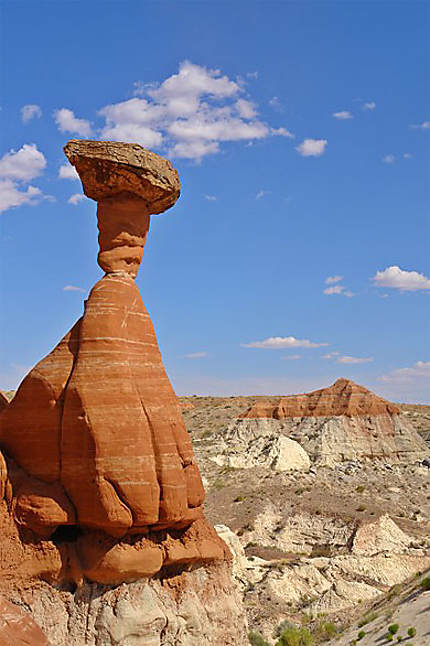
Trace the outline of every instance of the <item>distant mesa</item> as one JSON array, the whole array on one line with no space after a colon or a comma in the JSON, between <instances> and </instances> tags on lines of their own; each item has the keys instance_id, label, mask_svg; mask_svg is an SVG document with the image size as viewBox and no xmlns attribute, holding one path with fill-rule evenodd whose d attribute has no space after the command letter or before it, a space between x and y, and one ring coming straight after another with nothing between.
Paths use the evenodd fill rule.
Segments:
<instances>
[{"instance_id":1,"label":"distant mesa","mask_svg":"<svg viewBox=\"0 0 430 646\"><path fill-rule=\"evenodd\" d=\"M299 417L319 417L346 416L350 417L382 415L387 414L391 415L400 413L400 409L393 404L379 397L367 389L347 379L340 378L330 387L303 394L282 397L276 406L269 406L263 402L259 402L249 409L242 417L249 418L270 417L278 420Z\"/></svg>"},{"instance_id":2,"label":"distant mesa","mask_svg":"<svg viewBox=\"0 0 430 646\"><path fill-rule=\"evenodd\" d=\"M262 465L263 456L272 456L272 469L279 470L279 464L284 464L287 470L287 462L273 458L279 454L280 438L284 437L296 443L309 457L312 463L329 466L334 466L340 462L350 460L379 460L410 463L421 460L430 454L426 444L397 406L379 397L367 389L347 379L338 379L332 386L308 393L281 397L276 404L261 399L240 417L231 423L219 437L223 449L215 459L218 463L227 463L233 466L234 456L246 455L250 458L244 461L244 468ZM265 447L263 453L253 459L258 443Z\"/></svg>"}]
</instances>

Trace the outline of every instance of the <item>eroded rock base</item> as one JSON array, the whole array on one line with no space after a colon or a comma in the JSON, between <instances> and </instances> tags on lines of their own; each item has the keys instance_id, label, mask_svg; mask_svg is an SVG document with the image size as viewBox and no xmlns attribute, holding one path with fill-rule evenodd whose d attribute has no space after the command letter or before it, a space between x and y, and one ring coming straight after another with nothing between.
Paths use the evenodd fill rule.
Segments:
<instances>
[{"instance_id":1,"label":"eroded rock base","mask_svg":"<svg viewBox=\"0 0 430 646\"><path fill-rule=\"evenodd\" d=\"M35 582L4 592L8 601L30 610L31 616L47 636L52 646L244 646L248 643L246 635L246 621L240 597L231 576L230 563L222 563L207 565L188 571L183 571L168 578L156 578L112 587L88 582L71 591L53 586L45 582Z\"/></svg>"}]
</instances>

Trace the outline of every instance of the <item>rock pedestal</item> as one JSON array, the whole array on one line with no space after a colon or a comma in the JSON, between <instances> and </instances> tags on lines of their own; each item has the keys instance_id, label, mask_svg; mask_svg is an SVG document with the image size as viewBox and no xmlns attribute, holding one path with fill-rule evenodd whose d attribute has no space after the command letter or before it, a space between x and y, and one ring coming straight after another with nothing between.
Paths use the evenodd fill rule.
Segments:
<instances>
[{"instance_id":1,"label":"rock pedestal","mask_svg":"<svg viewBox=\"0 0 430 646\"><path fill-rule=\"evenodd\" d=\"M85 195L97 201L99 244L98 264L106 272L91 291L82 316L55 348L26 377L0 419L0 446L5 452L11 489L11 506L17 525L45 539L56 537L70 547L61 577L77 579L83 576L105 584L134 580L178 563L198 562L228 558L228 550L203 517L204 489L174 391L165 372L152 323L140 297L135 281L150 224L150 214L159 214L175 204L181 189L178 175L169 162L135 144L71 140L65 147L66 155L79 174Z\"/></svg>"}]
</instances>

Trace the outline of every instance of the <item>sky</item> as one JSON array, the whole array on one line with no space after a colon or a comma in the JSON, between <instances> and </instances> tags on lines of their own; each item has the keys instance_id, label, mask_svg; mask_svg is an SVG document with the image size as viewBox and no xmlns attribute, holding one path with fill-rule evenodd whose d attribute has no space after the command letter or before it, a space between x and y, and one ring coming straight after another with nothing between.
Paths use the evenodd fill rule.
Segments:
<instances>
[{"instance_id":1,"label":"sky","mask_svg":"<svg viewBox=\"0 0 430 646\"><path fill-rule=\"evenodd\" d=\"M102 273L97 264L96 204L86 197L61 149L70 138L117 140L138 143L172 160L184 187L178 203L163 215L153 216L137 284L155 327L166 369L178 394L290 394L327 386L340 377L347 377L394 401L430 403L429 136L429 2L359 1L236 2L40 1L2 0L1 11L0 292L0 389L14 389L33 365L48 353L81 315L85 298Z\"/></svg>"}]
</instances>

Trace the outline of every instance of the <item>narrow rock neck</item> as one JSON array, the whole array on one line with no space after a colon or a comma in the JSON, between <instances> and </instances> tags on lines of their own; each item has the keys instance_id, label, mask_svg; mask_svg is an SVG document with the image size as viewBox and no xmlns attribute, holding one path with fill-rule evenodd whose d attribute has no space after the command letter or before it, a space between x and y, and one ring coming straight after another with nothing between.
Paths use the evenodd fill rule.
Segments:
<instances>
[{"instance_id":1,"label":"narrow rock neck","mask_svg":"<svg viewBox=\"0 0 430 646\"><path fill-rule=\"evenodd\" d=\"M142 257L150 223L150 215L145 201L125 193L98 202L97 213L99 251L97 261L100 267L108 274L113 273L126 274L134 279L137 275Z\"/></svg>"}]
</instances>

